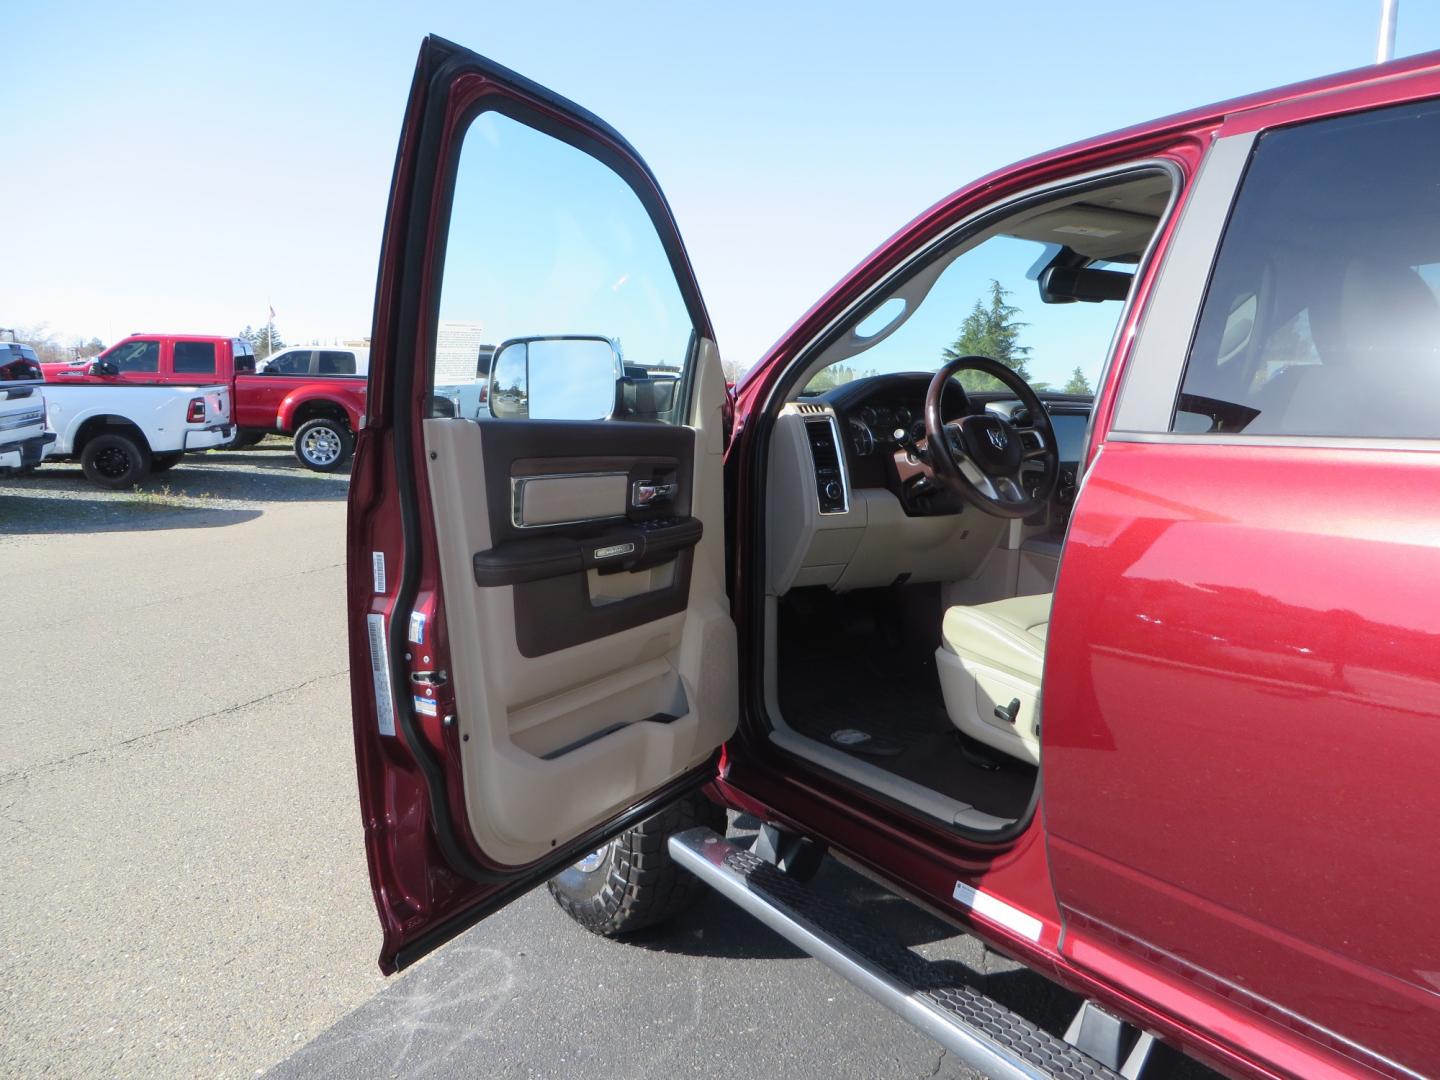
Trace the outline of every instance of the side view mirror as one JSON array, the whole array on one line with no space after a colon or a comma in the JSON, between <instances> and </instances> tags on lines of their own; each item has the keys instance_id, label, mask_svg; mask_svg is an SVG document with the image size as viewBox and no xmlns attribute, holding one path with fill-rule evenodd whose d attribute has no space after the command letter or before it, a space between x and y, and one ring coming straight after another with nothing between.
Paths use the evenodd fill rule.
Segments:
<instances>
[{"instance_id":1,"label":"side view mirror","mask_svg":"<svg viewBox=\"0 0 1440 1080\"><path fill-rule=\"evenodd\" d=\"M109 377L114 377L119 375L119 370L116 364L109 360L101 359L93 362L89 365L88 374L92 376Z\"/></svg>"},{"instance_id":2,"label":"side view mirror","mask_svg":"<svg viewBox=\"0 0 1440 1080\"><path fill-rule=\"evenodd\" d=\"M510 339L500 345L492 359L488 400L490 415L496 418L515 419L604 420L615 414L618 387L625 374L618 347L611 339L596 335L548 335Z\"/></svg>"}]
</instances>

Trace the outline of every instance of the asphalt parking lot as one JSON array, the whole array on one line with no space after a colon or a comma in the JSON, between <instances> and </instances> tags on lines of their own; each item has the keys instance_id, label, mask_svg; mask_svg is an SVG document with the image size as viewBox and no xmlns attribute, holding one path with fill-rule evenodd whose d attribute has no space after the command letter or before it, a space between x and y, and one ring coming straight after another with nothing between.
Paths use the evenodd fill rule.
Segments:
<instances>
[{"instance_id":1,"label":"asphalt parking lot","mask_svg":"<svg viewBox=\"0 0 1440 1080\"><path fill-rule=\"evenodd\" d=\"M354 786L343 610L345 478L302 471L283 443L189 459L139 492L106 493L84 482L77 467L45 465L34 477L0 481L0 597L26 614L24 641L11 643L4 671L7 723L0 728L0 862L10 943L0 964L0 1074L70 1076L460 1077L705 1076L882 1077L963 1076L935 1045L715 896L675 924L626 944L594 938L564 918L540 889L391 981L374 967L380 938L369 894ZM832 863L819 878L927 957L982 970L993 993L1050 1027L1062 1027L1074 1003L1046 984Z\"/></svg>"}]
</instances>

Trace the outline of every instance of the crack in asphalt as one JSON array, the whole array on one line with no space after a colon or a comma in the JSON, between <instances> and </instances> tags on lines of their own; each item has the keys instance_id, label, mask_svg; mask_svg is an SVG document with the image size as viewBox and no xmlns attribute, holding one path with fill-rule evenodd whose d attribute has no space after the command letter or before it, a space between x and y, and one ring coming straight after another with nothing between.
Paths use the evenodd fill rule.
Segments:
<instances>
[{"instance_id":1,"label":"crack in asphalt","mask_svg":"<svg viewBox=\"0 0 1440 1080\"><path fill-rule=\"evenodd\" d=\"M304 689L326 680L348 675L348 667L339 671L312 677L295 684L268 692L255 698L187 719L166 727L136 735L112 744L88 749L22 769L0 775L0 787L29 779L42 771L63 767L95 754L124 749L151 739L183 730L205 721L225 716L285 694Z\"/></svg>"}]
</instances>

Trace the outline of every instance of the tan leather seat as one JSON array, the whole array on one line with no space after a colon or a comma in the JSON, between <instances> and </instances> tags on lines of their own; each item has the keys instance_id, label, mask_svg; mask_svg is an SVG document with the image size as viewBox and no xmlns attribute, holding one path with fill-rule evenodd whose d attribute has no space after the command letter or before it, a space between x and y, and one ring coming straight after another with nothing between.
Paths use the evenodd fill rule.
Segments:
<instances>
[{"instance_id":1,"label":"tan leather seat","mask_svg":"<svg viewBox=\"0 0 1440 1080\"><path fill-rule=\"evenodd\" d=\"M942 622L942 645L936 654L942 690L950 720L965 734L1021 760L1033 763L1039 762L1038 725L1044 654L1053 594L1016 597L983 605L951 607ZM1014 713L1009 721L996 712Z\"/></svg>"}]
</instances>

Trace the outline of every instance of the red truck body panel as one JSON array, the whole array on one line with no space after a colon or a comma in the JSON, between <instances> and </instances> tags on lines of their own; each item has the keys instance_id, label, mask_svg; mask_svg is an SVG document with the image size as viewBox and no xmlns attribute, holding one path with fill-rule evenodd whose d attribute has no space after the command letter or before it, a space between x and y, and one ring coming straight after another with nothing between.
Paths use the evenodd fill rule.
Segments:
<instances>
[{"instance_id":1,"label":"red truck body panel","mask_svg":"<svg viewBox=\"0 0 1440 1080\"><path fill-rule=\"evenodd\" d=\"M231 383L234 418L240 429L291 434L302 420L323 412L343 414L353 432L363 426L368 380L363 376L324 376L256 373L236 370L233 338L204 335L135 334L119 341L94 359L111 358L133 342L155 341L158 346L158 360L155 371L122 371L114 377L91 375L88 368L92 361L43 365L47 380L58 383L115 381L148 384L185 384L220 381ZM176 350L187 342L214 348L214 373L176 371Z\"/></svg>"},{"instance_id":2,"label":"red truck body panel","mask_svg":"<svg viewBox=\"0 0 1440 1080\"><path fill-rule=\"evenodd\" d=\"M1045 807L1053 875L1069 929L1067 954L1091 944L1160 965L1202 989L1263 1008L1264 1001L1285 1003L1298 1030L1325 1042L1324 1029L1350 1033L1381 1054L1415 1064L1440 1061L1440 945L1424 897L1440 895L1440 861L1415 855L1428 843L1435 804L1434 756L1427 752L1440 734L1440 641L1433 602L1417 604L1417 594L1440 580L1433 507L1410 496L1435 484L1437 463L1429 452L1377 451L1358 463L1351 452L1259 447L1240 457L1229 447L1112 442L1093 466L1082 511L1073 522L1051 625L1046 700L1068 704L1046 712ZM1337 520L1328 491L1366 490L1355 517Z\"/></svg>"}]
</instances>

